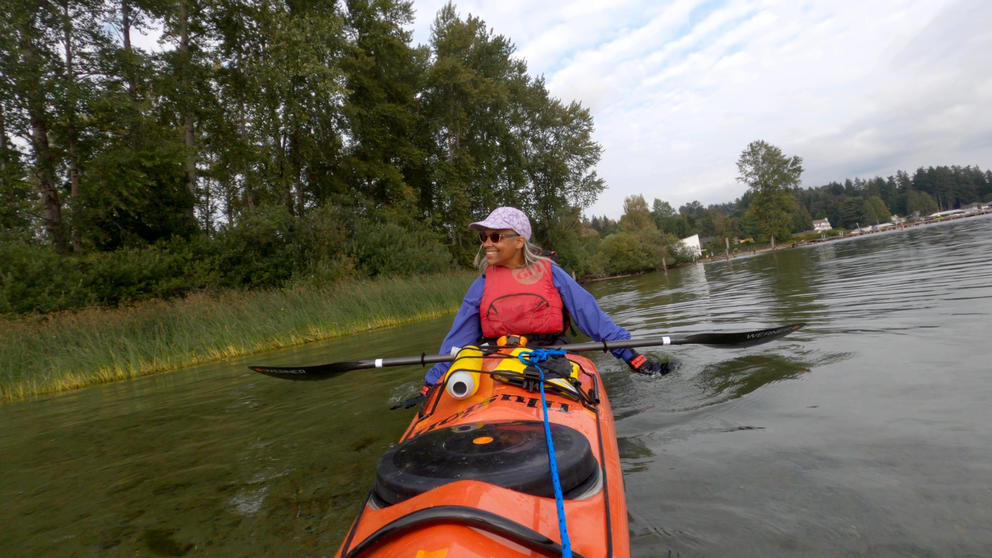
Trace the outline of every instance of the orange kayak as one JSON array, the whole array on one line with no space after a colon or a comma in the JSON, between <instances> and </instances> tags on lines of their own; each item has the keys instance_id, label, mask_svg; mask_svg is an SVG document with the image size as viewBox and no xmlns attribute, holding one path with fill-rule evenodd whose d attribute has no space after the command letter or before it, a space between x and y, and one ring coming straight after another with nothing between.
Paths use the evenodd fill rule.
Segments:
<instances>
[{"instance_id":1,"label":"orange kayak","mask_svg":"<svg viewBox=\"0 0 992 558\"><path fill-rule=\"evenodd\" d=\"M477 347L465 347L457 355L444 380L433 390L397 445L385 453L378 466L376 482L337 554L340 558L376 557L438 558L562 556L564 539L573 556L593 558L630 556L626 503L613 414L598 372L590 360L574 354L552 354L523 347L501 348L495 353L484 353ZM547 440L550 431L560 488L553 486ZM560 528L558 492L567 530ZM545 405L539 390L543 380L548 430L545 426Z\"/></svg>"}]
</instances>

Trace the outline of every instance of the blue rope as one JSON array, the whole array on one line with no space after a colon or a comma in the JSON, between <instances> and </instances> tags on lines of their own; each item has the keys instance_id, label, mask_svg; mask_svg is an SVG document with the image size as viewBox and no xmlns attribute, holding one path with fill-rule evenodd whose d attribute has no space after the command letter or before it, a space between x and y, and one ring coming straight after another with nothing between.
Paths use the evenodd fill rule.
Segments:
<instances>
[{"instance_id":1,"label":"blue rope","mask_svg":"<svg viewBox=\"0 0 992 558\"><path fill-rule=\"evenodd\" d=\"M546 349L535 349L528 352L523 351L518 354L518 359L526 365L534 366L540 373L540 392L543 411L543 419L552 480L555 495L563 558L573 558L567 529L564 507L564 500L560 482L548 415L548 408L545 394L544 383L545 378L544 369L537 364L555 355L565 355L567 351Z\"/></svg>"}]
</instances>

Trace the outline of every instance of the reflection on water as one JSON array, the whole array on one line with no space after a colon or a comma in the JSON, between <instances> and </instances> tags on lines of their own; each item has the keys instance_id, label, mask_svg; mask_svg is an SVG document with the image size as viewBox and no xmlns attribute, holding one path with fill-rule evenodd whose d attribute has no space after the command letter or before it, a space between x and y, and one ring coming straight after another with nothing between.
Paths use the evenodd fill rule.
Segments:
<instances>
[{"instance_id":1,"label":"reflection on water","mask_svg":"<svg viewBox=\"0 0 992 558\"><path fill-rule=\"evenodd\" d=\"M809 365L803 361L772 354L751 354L705 366L697 377L711 390L713 398L736 398L750 393L771 382L796 378L801 374L809 372Z\"/></svg>"},{"instance_id":2,"label":"reflection on water","mask_svg":"<svg viewBox=\"0 0 992 558\"><path fill-rule=\"evenodd\" d=\"M686 346L644 351L679 363L676 372L658 379L633 375L610 355L589 354L602 372L617 420L635 556L914 556L984 556L992 545L992 462L987 455L992 443L987 329L992 318L992 218L985 217L695 266L588 285L612 317L638 335L750 330L801 321L809 326L781 340L744 350ZM378 458L400 437L414 410L388 412L389 406L416 393L425 372L419 367L358 371L320 382L286 382L248 372L246 364L306 364L435 352L451 318L445 318L46 398L0 405L0 556L267 555L324 556L334 553L372 482Z\"/></svg>"},{"instance_id":3,"label":"reflection on water","mask_svg":"<svg viewBox=\"0 0 992 558\"><path fill-rule=\"evenodd\" d=\"M652 451L648 446L635 437L618 437L618 443L620 456L622 460L624 475L628 474L649 471L655 454Z\"/></svg>"}]
</instances>

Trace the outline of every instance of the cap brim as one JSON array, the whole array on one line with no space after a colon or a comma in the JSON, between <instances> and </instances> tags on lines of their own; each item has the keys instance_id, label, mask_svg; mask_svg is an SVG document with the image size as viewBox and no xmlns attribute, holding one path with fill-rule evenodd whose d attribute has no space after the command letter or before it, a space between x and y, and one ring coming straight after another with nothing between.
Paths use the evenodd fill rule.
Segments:
<instances>
[{"instance_id":1,"label":"cap brim","mask_svg":"<svg viewBox=\"0 0 992 558\"><path fill-rule=\"evenodd\" d=\"M505 224L494 223L488 222L485 220L483 221L471 223L468 227L470 229L474 229L478 230L485 229L498 229L511 228L503 225Z\"/></svg>"}]
</instances>

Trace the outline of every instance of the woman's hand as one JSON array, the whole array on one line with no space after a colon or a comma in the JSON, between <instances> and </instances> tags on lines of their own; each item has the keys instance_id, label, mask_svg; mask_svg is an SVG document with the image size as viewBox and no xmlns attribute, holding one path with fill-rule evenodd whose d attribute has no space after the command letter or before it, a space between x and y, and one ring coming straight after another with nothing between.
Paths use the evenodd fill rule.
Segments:
<instances>
[{"instance_id":1,"label":"woman's hand","mask_svg":"<svg viewBox=\"0 0 992 558\"><path fill-rule=\"evenodd\" d=\"M406 409L422 404L426 400L429 393L434 386L426 383L421 389L419 395L409 399L400 402L390 407L390 410L396 410L401 408Z\"/></svg>"},{"instance_id":2,"label":"woman's hand","mask_svg":"<svg viewBox=\"0 0 992 558\"><path fill-rule=\"evenodd\" d=\"M670 365L666 362L662 363L655 360L650 359L643 354L635 353L635 357L626 362L635 372L651 376L659 376L667 374L671 371Z\"/></svg>"}]
</instances>

